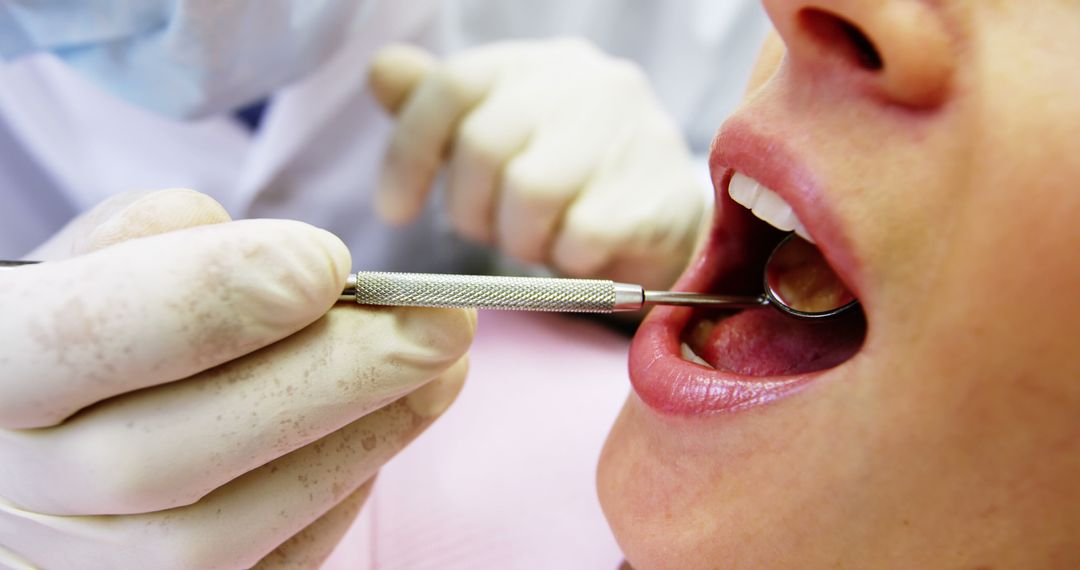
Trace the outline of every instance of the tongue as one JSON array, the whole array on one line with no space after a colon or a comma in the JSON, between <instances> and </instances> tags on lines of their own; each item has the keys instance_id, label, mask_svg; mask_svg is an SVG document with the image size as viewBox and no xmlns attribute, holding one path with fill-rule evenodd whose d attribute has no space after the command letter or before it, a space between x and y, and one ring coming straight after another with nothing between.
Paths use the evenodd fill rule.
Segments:
<instances>
[{"instance_id":1,"label":"tongue","mask_svg":"<svg viewBox=\"0 0 1080 570\"><path fill-rule=\"evenodd\" d=\"M859 350L865 333L865 320L859 313L822 322L797 320L770 308L762 308L743 311L732 316L718 320L705 315L699 316L691 325L686 342L695 353L716 369L746 376L765 376L798 374L831 368L847 360Z\"/></svg>"}]
</instances>

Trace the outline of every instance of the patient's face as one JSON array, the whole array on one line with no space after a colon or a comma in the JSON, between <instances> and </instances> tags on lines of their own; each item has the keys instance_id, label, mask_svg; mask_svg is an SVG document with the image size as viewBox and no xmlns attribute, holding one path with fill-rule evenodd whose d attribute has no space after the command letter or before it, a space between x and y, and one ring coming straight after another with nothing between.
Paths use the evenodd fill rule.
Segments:
<instances>
[{"instance_id":1,"label":"patient's face","mask_svg":"<svg viewBox=\"0 0 1080 570\"><path fill-rule=\"evenodd\" d=\"M630 562L638 568L1071 568L1080 567L1080 73L1080 3L1069 0L766 0L766 7L787 49L782 59L765 55L756 86L717 136L712 162L717 188L717 221L709 244L681 281L688 290L753 289L755 264L776 235L727 195L729 188L777 226L793 225L787 205L860 300L866 316L815 328L787 321L762 308L729 317L674 308L655 309L635 338L630 369L635 388L609 438L598 473L599 492L609 521Z\"/></svg>"}]
</instances>

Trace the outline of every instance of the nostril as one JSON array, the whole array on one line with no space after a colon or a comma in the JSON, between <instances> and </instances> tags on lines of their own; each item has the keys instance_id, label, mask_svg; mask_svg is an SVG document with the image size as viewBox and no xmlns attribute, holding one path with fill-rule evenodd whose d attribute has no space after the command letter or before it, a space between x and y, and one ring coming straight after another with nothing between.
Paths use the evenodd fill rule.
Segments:
<instances>
[{"instance_id":1,"label":"nostril","mask_svg":"<svg viewBox=\"0 0 1080 570\"><path fill-rule=\"evenodd\" d=\"M807 8L799 13L800 26L823 48L836 54L868 71L881 71L884 67L884 62L877 48L867 35L854 24L838 15L817 9Z\"/></svg>"}]
</instances>

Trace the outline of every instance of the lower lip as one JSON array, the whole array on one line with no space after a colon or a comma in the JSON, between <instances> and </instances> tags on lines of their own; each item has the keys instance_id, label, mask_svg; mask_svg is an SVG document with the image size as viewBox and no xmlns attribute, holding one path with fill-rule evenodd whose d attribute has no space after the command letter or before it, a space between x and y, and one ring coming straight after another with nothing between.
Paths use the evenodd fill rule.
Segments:
<instances>
[{"instance_id":1,"label":"lower lip","mask_svg":"<svg viewBox=\"0 0 1080 570\"><path fill-rule=\"evenodd\" d=\"M684 360L681 353L681 334L691 317L691 310L686 308L660 307L653 310L640 327L633 340L630 352L630 376L635 392L646 405L661 413L684 416L706 415L738 411L768 403L796 391L821 373L771 378L744 377L719 371L705 366Z\"/></svg>"},{"instance_id":2,"label":"lower lip","mask_svg":"<svg viewBox=\"0 0 1080 570\"><path fill-rule=\"evenodd\" d=\"M661 306L652 310L637 331L631 345L629 366L631 382L639 398L652 409L665 414L683 416L698 416L735 412L768 403L795 392L828 371L821 371L789 376L755 377L737 375L685 360L682 356L682 334L694 313L691 308ZM674 289L688 291L704 291L716 282L716 277L732 272L740 256L749 246L744 241L748 239L738 226L745 223L745 217L732 212L738 206L727 197L726 188L730 173L719 186L714 232L731 232L725 236L714 236L709 247L686 272Z\"/></svg>"}]
</instances>

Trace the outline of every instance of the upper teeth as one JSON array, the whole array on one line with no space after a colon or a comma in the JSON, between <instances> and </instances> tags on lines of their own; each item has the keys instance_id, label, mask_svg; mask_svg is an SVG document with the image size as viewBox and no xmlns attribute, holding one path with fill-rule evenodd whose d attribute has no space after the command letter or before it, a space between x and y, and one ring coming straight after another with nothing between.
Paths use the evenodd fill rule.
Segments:
<instances>
[{"instance_id":1,"label":"upper teeth","mask_svg":"<svg viewBox=\"0 0 1080 570\"><path fill-rule=\"evenodd\" d=\"M728 186L729 194L734 201L750 210L759 218L773 226L785 231L792 231L808 241L813 242L802 222L798 219L793 210L778 194L751 178L739 172L735 172Z\"/></svg>"}]
</instances>

